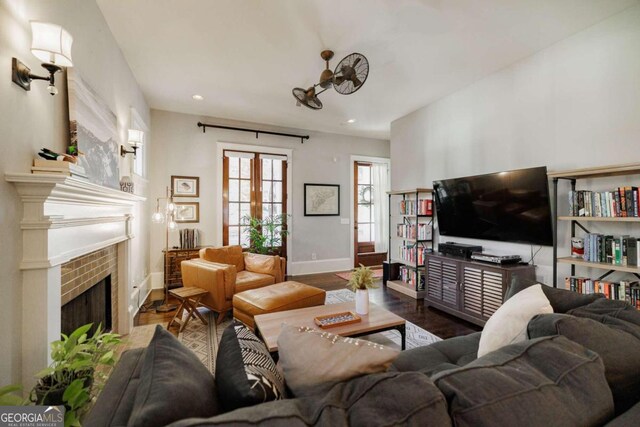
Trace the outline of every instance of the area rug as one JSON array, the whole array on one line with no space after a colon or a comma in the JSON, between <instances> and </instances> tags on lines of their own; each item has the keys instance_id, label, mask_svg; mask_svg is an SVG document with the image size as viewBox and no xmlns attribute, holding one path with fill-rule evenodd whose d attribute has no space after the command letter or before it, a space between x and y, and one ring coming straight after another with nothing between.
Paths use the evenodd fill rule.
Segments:
<instances>
[{"instance_id":1,"label":"area rug","mask_svg":"<svg viewBox=\"0 0 640 427\"><path fill-rule=\"evenodd\" d=\"M214 313L205 308L199 308L208 323L208 326L197 320L192 320L183 331L179 333L178 338L184 345L191 349L208 369L215 375L215 363L219 342L225 328L231 324L233 318L229 315L220 325L216 326ZM406 350L427 345L442 339L408 321L406 321ZM401 345L401 338L398 331L387 331L377 334L373 334L362 338L400 349ZM354 293L348 290L342 290L328 291L326 295L326 304L332 304L353 301L355 297Z\"/></svg>"},{"instance_id":2,"label":"area rug","mask_svg":"<svg viewBox=\"0 0 640 427\"><path fill-rule=\"evenodd\" d=\"M341 273L336 273L336 277L337 276L347 281L351 279L353 272L343 272ZM382 278L383 276L383 270L379 268L377 269L372 269L374 277L377 278Z\"/></svg>"}]
</instances>

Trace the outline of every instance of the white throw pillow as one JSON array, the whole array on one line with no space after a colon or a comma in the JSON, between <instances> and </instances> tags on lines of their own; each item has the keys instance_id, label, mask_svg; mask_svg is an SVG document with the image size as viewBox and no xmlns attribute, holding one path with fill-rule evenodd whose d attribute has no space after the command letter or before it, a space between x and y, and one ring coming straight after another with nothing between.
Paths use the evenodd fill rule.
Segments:
<instances>
[{"instance_id":1,"label":"white throw pillow","mask_svg":"<svg viewBox=\"0 0 640 427\"><path fill-rule=\"evenodd\" d=\"M527 339L527 326L530 320L537 314L549 313L553 313L553 309L549 301L543 292L540 284L536 284L521 291L505 302L488 320L482 332L478 349L478 357L481 357L488 353L507 345L523 341Z\"/></svg>"}]
</instances>

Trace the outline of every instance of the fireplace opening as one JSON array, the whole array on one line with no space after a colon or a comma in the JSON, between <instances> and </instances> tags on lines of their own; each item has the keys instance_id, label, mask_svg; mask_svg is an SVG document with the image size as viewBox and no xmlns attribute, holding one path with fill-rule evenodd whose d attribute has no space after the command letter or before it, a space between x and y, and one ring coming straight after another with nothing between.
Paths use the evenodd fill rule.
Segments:
<instances>
[{"instance_id":1,"label":"fireplace opening","mask_svg":"<svg viewBox=\"0 0 640 427\"><path fill-rule=\"evenodd\" d=\"M99 324L102 324L104 330L112 330L111 286L111 275L109 275L61 307L61 333L68 335L79 327L92 322L94 324L88 333L93 334Z\"/></svg>"}]
</instances>

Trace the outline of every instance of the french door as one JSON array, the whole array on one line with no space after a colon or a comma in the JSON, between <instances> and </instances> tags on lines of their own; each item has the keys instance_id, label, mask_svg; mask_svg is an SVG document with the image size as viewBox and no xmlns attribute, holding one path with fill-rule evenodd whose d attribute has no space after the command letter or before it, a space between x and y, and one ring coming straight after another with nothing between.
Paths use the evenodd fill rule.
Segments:
<instances>
[{"instance_id":1,"label":"french door","mask_svg":"<svg viewBox=\"0 0 640 427\"><path fill-rule=\"evenodd\" d=\"M245 152L225 150L223 161L223 245L240 245L244 248L249 248L251 244L248 219L252 218L262 221L273 219L277 220L274 234L286 228L286 224L280 221L287 212L287 181L287 156L255 152ZM275 251L282 256L286 256L286 238L282 238L280 244ZM266 235L269 231L265 228L261 231Z\"/></svg>"}]
</instances>

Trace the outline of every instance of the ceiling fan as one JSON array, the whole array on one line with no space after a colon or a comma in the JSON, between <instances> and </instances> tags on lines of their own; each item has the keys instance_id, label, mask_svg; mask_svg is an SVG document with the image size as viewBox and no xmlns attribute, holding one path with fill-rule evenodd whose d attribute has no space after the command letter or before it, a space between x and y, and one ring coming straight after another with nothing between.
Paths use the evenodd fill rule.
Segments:
<instances>
[{"instance_id":1,"label":"ceiling fan","mask_svg":"<svg viewBox=\"0 0 640 427\"><path fill-rule=\"evenodd\" d=\"M365 82L369 72L369 64L367 58L363 55L359 53L353 53L344 57L333 71L329 69L329 61L334 57L334 52L330 50L325 50L320 53L322 59L326 62L326 67L321 74L319 82L305 90L304 88L297 87L292 90L292 94L297 101L298 106L303 105L311 109L316 110L322 109L323 105L317 96L332 86L339 93L343 95L348 95L353 93L360 89ZM321 91L316 91L317 86L321 88Z\"/></svg>"}]
</instances>

